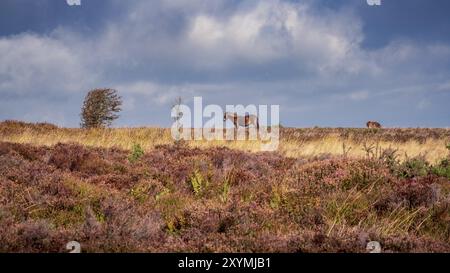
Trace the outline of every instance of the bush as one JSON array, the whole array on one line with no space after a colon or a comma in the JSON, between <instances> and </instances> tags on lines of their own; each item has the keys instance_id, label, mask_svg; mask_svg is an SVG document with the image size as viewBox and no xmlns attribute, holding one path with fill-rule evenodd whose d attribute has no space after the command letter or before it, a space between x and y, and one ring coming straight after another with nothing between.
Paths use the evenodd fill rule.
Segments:
<instances>
[{"instance_id":1,"label":"bush","mask_svg":"<svg viewBox=\"0 0 450 273\"><path fill-rule=\"evenodd\" d=\"M401 180L396 183L394 187L394 199L410 208L418 208L422 206L431 206L436 203L439 198L439 190L433 185L437 182L436 178L432 176L425 177L419 177L408 179Z\"/></svg>"},{"instance_id":2,"label":"bush","mask_svg":"<svg viewBox=\"0 0 450 273\"><path fill-rule=\"evenodd\" d=\"M82 107L81 120L81 126L84 128L94 128L109 127L112 123L115 120L119 117L116 113L120 112L122 103L121 97L118 95L116 90L112 89L96 89L89 92L86 97Z\"/></svg>"},{"instance_id":3,"label":"bush","mask_svg":"<svg viewBox=\"0 0 450 273\"><path fill-rule=\"evenodd\" d=\"M418 177L425 176L429 173L430 169L429 163L425 160L423 158L417 157L415 158L411 158L409 159L397 166L397 170L396 171L398 176L405 178L413 178Z\"/></svg>"},{"instance_id":4,"label":"bush","mask_svg":"<svg viewBox=\"0 0 450 273\"><path fill-rule=\"evenodd\" d=\"M432 168L432 173L438 176L443 177L450 179L450 163L449 159L444 159L446 160L442 160L440 164Z\"/></svg>"},{"instance_id":5,"label":"bush","mask_svg":"<svg viewBox=\"0 0 450 273\"><path fill-rule=\"evenodd\" d=\"M131 155L130 153L128 160L129 158L130 163L134 163L140 159L145 153L143 149L140 144L134 144L132 148Z\"/></svg>"}]
</instances>

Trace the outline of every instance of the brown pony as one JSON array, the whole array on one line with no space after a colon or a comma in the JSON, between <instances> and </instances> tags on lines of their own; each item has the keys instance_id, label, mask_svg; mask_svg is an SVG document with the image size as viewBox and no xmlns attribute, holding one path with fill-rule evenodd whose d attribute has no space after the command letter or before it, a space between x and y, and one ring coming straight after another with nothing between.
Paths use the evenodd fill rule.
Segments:
<instances>
[{"instance_id":1,"label":"brown pony","mask_svg":"<svg viewBox=\"0 0 450 273\"><path fill-rule=\"evenodd\" d=\"M368 123L367 121L367 128L372 129L378 128L376 129L382 128L382 125L378 122L373 121L369 121Z\"/></svg>"},{"instance_id":2,"label":"brown pony","mask_svg":"<svg viewBox=\"0 0 450 273\"><path fill-rule=\"evenodd\" d=\"M224 123L228 120L232 121L236 129L240 126L243 127L247 128L251 125L254 125L259 131L259 118L255 115L251 115L247 114L244 116L238 116L237 113L230 113L228 112L224 114Z\"/></svg>"}]
</instances>

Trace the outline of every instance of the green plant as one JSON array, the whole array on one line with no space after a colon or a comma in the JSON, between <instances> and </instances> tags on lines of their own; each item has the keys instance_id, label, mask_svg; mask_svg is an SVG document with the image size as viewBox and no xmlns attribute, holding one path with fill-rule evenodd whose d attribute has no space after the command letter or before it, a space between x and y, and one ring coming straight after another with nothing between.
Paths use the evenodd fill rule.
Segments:
<instances>
[{"instance_id":1,"label":"green plant","mask_svg":"<svg viewBox=\"0 0 450 273\"><path fill-rule=\"evenodd\" d=\"M431 172L436 175L441 177L445 177L449 179L450 179L450 161L449 159L445 159L441 161L439 165L432 167L432 168Z\"/></svg>"},{"instance_id":2,"label":"green plant","mask_svg":"<svg viewBox=\"0 0 450 273\"><path fill-rule=\"evenodd\" d=\"M141 183L131 189L130 192L131 196L137 201L141 203L144 203L148 198L148 193L150 189L150 185L149 184Z\"/></svg>"},{"instance_id":3,"label":"green plant","mask_svg":"<svg viewBox=\"0 0 450 273\"><path fill-rule=\"evenodd\" d=\"M364 191L361 190L356 187L350 190L338 193L334 195L330 196L326 202L325 209L327 217L329 220L329 224L328 235L330 235L337 226L342 225L362 225L367 219L370 215L369 206L367 196Z\"/></svg>"},{"instance_id":4,"label":"green plant","mask_svg":"<svg viewBox=\"0 0 450 273\"><path fill-rule=\"evenodd\" d=\"M115 89L96 89L89 92L86 97L83 104L82 108L81 119L81 127L86 128L94 128L109 127L115 119L116 120L119 116L116 114L121 111L122 100Z\"/></svg>"},{"instance_id":5,"label":"green plant","mask_svg":"<svg viewBox=\"0 0 450 273\"><path fill-rule=\"evenodd\" d=\"M227 180L229 179L225 180L222 186L221 190L220 199L223 203L227 203L229 199L229 194L231 187L229 180Z\"/></svg>"},{"instance_id":6,"label":"green plant","mask_svg":"<svg viewBox=\"0 0 450 273\"><path fill-rule=\"evenodd\" d=\"M276 209L280 208L283 204L286 191L287 190L283 187L281 186L277 186L272 188L272 194L270 200L270 206L272 209Z\"/></svg>"},{"instance_id":7,"label":"green plant","mask_svg":"<svg viewBox=\"0 0 450 273\"><path fill-rule=\"evenodd\" d=\"M206 187L208 183L206 179L203 176L200 171L196 170L192 173L192 174L189 179L190 184L193 190L195 195L199 195Z\"/></svg>"},{"instance_id":8,"label":"green plant","mask_svg":"<svg viewBox=\"0 0 450 273\"><path fill-rule=\"evenodd\" d=\"M279 193L277 192L273 192L272 196L270 200L270 207L273 209L278 209L280 207L282 200L282 199Z\"/></svg>"},{"instance_id":9,"label":"green plant","mask_svg":"<svg viewBox=\"0 0 450 273\"><path fill-rule=\"evenodd\" d=\"M178 233L182 228L185 224L186 220L183 213L186 205L186 199L182 195L176 194L165 193L158 198L157 203L157 208L160 210L165 223L165 227L166 231L173 235Z\"/></svg>"},{"instance_id":10,"label":"green plant","mask_svg":"<svg viewBox=\"0 0 450 273\"><path fill-rule=\"evenodd\" d=\"M399 164L399 162L398 149L394 149L390 147L386 149L383 149L379 158L379 159L387 164L391 170L397 165Z\"/></svg>"},{"instance_id":11,"label":"green plant","mask_svg":"<svg viewBox=\"0 0 450 273\"><path fill-rule=\"evenodd\" d=\"M401 164L397 166L397 170L396 171L398 176L405 178L412 178L416 177L425 176L429 173L430 169L429 163L424 159L420 157L415 157L417 158L412 158L408 159L404 162Z\"/></svg>"},{"instance_id":12,"label":"green plant","mask_svg":"<svg viewBox=\"0 0 450 273\"><path fill-rule=\"evenodd\" d=\"M358 169L359 168L350 168L350 175L342 180L341 185L342 190L350 190L353 188L361 189L365 187L369 184L371 183L374 178L372 174L367 171Z\"/></svg>"},{"instance_id":13,"label":"green plant","mask_svg":"<svg viewBox=\"0 0 450 273\"><path fill-rule=\"evenodd\" d=\"M134 144L132 148L131 152L128 158L130 163L134 163L140 159L145 153L143 149L140 144Z\"/></svg>"},{"instance_id":14,"label":"green plant","mask_svg":"<svg viewBox=\"0 0 450 273\"><path fill-rule=\"evenodd\" d=\"M56 227L61 227L68 228L81 225L85 220L85 208L84 204L77 203L71 206L64 208L55 208L43 206L38 209L32 210L29 213L29 217L32 219L47 219Z\"/></svg>"},{"instance_id":15,"label":"green plant","mask_svg":"<svg viewBox=\"0 0 450 273\"><path fill-rule=\"evenodd\" d=\"M170 194L171 191L169 190L171 189L165 188L155 196L155 200L158 201L165 196L169 194Z\"/></svg>"},{"instance_id":16,"label":"green plant","mask_svg":"<svg viewBox=\"0 0 450 273\"><path fill-rule=\"evenodd\" d=\"M91 201L90 207L92 210L96 219L99 223L105 223L106 219L106 215L104 213L101 208L101 200L97 199Z\"/></svg>"}]
</instances>

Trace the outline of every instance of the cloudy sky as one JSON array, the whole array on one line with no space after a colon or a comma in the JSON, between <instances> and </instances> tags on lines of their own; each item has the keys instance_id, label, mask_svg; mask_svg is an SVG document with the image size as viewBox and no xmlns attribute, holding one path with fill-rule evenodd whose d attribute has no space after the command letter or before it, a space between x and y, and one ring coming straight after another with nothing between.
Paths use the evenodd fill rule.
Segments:
<instances>
[{"instance_id":1,"label":"cloudy sky","mask_svg":"<svg viewBox=\"0 0 450 273\"><path fill-rule=\"evenodd\" d=\"M176 97L181 96L188 105L195 96L203 96L205 104L280 104L281 123L286 126L305 127L313 126L360 127L368 120L377 120L389 127L450 127L450 0L382 0L382 5L378 7L367 5L366 0L268 0L262 1L238 0L81 0L81 6L68 6L65 0L0 0L0 120L15 119L30 121L47 121L63 126L78 127L80 106L87 91L97 87L110 87L118 90L124 99L123 111L115 126L170 126L170 107Z\"/></svg>"}]
</instances>

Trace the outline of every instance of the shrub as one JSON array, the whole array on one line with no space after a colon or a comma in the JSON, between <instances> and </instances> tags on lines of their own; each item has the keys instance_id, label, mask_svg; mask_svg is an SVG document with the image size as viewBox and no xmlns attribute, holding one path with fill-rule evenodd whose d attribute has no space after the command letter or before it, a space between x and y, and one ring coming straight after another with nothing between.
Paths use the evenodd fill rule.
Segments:
<instances>
[{"instance_id":1,"label":"shrub","mask_svg":"<svg viewBox=\"0 0 450 273\"><path fill-rule=\"evenodd\" d=\"M417 208L421 206L426 206L431 205L436 202L439 197L438 191L431 186L436 182L436 178L432 176L428 176L426 177L420 177L412 178L401 180L397 182L394 188L394 194L397 201L410 208Z\"/></svg>"},{"instance_id":2,"label":"shrub","mask_svg":"<svg viewBox=\"0 0 450 273\"><path fill-rule=\"evenodd\" d=\"M130 163L134 163L140 159L145 153L143 149L140 144L134 144L132 148L131 152L128 158L130 162Z\"/></svg>"},{"instance_id":3,"label":"shrub","mask_svg":"<svg viewBox=\"0 0 450 273\"><path fill-rule=\"evenodd\" d=\"M76 171L91 175L94 174L105 174L109 172L111 168L108 163L104 160L96 153L91 152L90 150L86 149L82 146L74 144L57 144L51 152L49 156L48 164L53 165L59 169L65 170Z\"/></svg>"},{"instance_id":4,"label":"shrub","mask_svg":"<svg viewBox=\"0 0 450 273\"><path fill-rule=\"evenodd\" d=\"M432 169L432 173L438 176L443 177L450 179L450 163L449 159L444 159L446 160L442 160L439 165L433 167Z\"/></svg>"},{"instance_id":5,"label":"shrub","mask_svg":"<svg viewBox=\"0 0 450 273\"><path fill-rule=\"evenodd\" d=\"M112 123L115 120L119 117L116 113L121 112L122 98L118 95L116 90L112 89L96 89L89 92L86 97L83 104L82 108L81 119L81 126L84 128L94 128L109 127Z\"/></svg>"},{"instance_id":6,"label":"shrub","mask_svg":"<svg viewBox=\"0 0 450 273\"><path fill-rule=\"evenodd\" d=\"M416 177L425 176L429 173L430 169L429 163L421 157L418 157L414 158L408 159L401 164L398 165L396 171L398 176L405 178L412 178Z\"/></svg>"}]
</instances>

